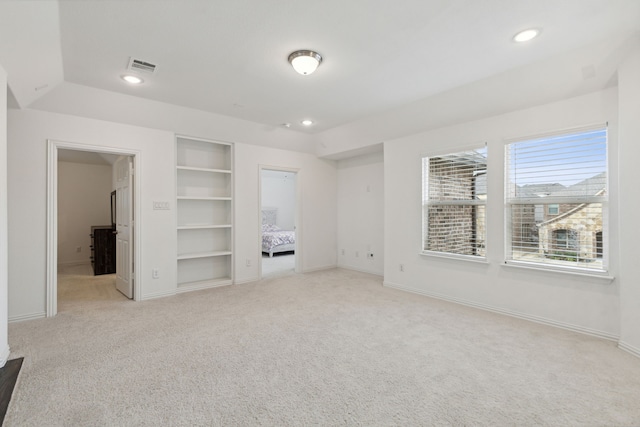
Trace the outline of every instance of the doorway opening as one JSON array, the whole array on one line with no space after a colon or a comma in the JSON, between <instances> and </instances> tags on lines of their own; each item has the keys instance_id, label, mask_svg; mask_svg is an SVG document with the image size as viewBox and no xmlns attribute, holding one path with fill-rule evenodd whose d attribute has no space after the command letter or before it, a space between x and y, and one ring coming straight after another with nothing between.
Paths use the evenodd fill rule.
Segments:
<instances>
[{"instance_id":1,"label":"doorway opening","mask_svg":"<svg viewBox=\"0 0 640 427\"><path fill-rule=\"evenodd\" d=\"M134 266L139 255L134 242L139 241L139 228L133 219L139 218L137 199L139 195L139 180L134 179L139 160L139 152L49 140L48 145L47 259L46 317L57 315L59 298L62 309L90 301L138 299L140 292Z\"/></svg>"},{"instance_id":2,"label":"doorway opening","mask_svg":"<svg viewBox=\"0 0 640 427\"><path fill-rule=\"evenodd\" d=\"M298 226L300 210L299 205L300 186L298 180L298 169L293 169L261 166L260 171L260 234L261 257L260 268L261 278L299 272L301 241L300 231Z\"/></svg>"}]
</instances>

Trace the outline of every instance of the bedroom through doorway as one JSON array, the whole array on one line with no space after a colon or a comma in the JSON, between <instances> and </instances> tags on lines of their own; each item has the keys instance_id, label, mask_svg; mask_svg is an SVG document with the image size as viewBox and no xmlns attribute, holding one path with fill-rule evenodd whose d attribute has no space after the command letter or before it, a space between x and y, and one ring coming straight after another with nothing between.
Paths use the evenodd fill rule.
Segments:
<instances>
[{"instance_id":1,"label":"bedroom through doorway","mask_svg":"<svg viewBox=\"0 0 640 427\"><path fill-rule=\"evenodd\" d=\"M298 254L297 246L298 236L296 224L297 220L297 170L260 168L261 222L261 274L262 278L293 273L296 269L296 258Z\"/></svg>"}]
</instances>

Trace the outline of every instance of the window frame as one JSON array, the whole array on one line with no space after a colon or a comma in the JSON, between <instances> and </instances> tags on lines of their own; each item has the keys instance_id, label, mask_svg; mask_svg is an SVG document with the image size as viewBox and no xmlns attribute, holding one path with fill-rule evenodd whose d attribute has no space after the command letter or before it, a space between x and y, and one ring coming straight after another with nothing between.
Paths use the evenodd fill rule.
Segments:
<instances>
[{"instance_id":1,"label":"window frame","mask_svg":"<svg viewBox=\"0 0 640 427\"><path fill-rule=\"evenodd\" d=\"M601 277L612 281L613 277L609 276L609 234L611 228L609 224L609 185L610 181L609 164L610 137L607 123L561 130L539 134L507 139L504 140L504 220L504 265L546 271L552 271L592 277ZM509 149L511 145L521 142L530 142L550 138L574 135L594 131L605 131L605 148L604 169L605 177L604 194L575 197L519 198L510 198L509 191L510 176ZM598 232L594 232L594 240L597 233L601 235L599 250L594 245L594 252L595 258L602 260L602 268L590 268L565 264L561 265L513 258L513 236L512 205L538 205L543 204L547 205L543 212L552 217L560 217L564 215L559 207L565 204L600 204L602 219L602 225ZM549 212L550 206L558 206L558 212L554 214ZM569 238L567 230L567 242Z\"/></svg>"},{"instance_id":2,"label":"window frame","mask_svg":"<svg viewBox=\"0 0 640 427\"><path fill-rule=\"evenodd\" d=\"M428 181L428 177L424 174L429 172L425 168L425 159L428 165L428 159L438 157L451 156L473 151L484 150L485 162L485 166L481 172L487 177L489 173L486 161L488 154L488 147L486 142L452 149L436 151L427 154L423 153L420 157L421 165L421 217L422 228L421 239L420 255L438 258L454 259L480 263L488 263L487 256L487 218L488 206L487 202L488 198L485 190L484 198L442 201L430 200L428 196L428 191L425 192L425 185ZM476 207L480 206L484 206L483 227L484 234L483 245L484 255L471 255L425 249L425 242L429 235L428 226L428 219L425 219L425 209L427 212L430 206L472 206Z\"/></svg>"}]
</instances>

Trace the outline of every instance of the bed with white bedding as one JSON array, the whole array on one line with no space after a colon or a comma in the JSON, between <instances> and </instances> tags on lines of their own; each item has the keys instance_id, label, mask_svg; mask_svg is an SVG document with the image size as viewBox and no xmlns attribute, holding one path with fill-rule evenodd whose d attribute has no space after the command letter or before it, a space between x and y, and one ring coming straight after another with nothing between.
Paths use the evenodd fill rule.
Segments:
<instances>
[{"instance_id":1,"label":"bed with white bedding","mask_svg":"<svg viewBox=\"0 0 640 427\"><path fill-rule=\"evenodd\" d=\"M290 252L295 251L295 231L289 230L283 230L276 225L277 219L277 208L262 208L262 252L268 254L272 258L274 253Z\"/></svg>"}]
</instances>

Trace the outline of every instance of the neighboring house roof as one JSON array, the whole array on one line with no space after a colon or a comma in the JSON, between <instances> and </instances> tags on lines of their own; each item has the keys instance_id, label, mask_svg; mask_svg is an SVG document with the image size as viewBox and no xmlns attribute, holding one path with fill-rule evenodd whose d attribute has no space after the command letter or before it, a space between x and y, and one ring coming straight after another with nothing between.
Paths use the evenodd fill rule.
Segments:
<instances>
[{"instance_id":1,"label":"neighboring house roof","mask_svg":"<svg viewBox=\"0 0 640 427\"><path fill-rule=\"evenodd\" d=\"M517 187L517 193L519 197L543 197L547 196L554 195L559 192L565 190L567 187L559 183L554 183L552 184L529 184L522 186Z\"/></svg>"},{"instance_id":2,"label":"neighboring house roof","mask_svg":"<svg viewBox=\"0 0 640 427\"><path fill-rule=\"evenodd\" d=\"M551 196L584 196L599 195L606 190L606 171L593 176L568 187L564 187L551 194Z\"/></svg>"},{"instance_id":3,"label":"neighboring house roof","mask_svg":"<svg viewBox=\"0 0 640 427\"><path fill-rule=\"evenodd\" d=\"M600 196L606 193L606 173L604 172L584 180L571 186L567 187L562 186L563 189L551 194L551 196L582 196L589 195ZM572 215L579 211L588 205L588 203L582 203L574 208L557 216L539 224L537 224L537 227L543 227L552 223L559 221Z\"/></svg>"}]
</instances>

